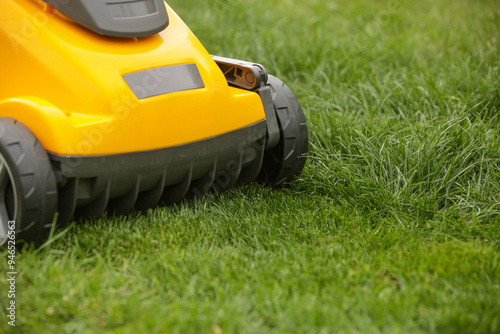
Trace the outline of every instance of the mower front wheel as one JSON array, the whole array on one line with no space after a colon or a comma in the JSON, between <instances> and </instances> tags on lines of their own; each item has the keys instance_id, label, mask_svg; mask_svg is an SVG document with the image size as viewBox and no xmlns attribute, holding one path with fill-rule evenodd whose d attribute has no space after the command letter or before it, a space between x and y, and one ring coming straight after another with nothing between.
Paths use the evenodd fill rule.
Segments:
<instances>
[{"instance_id":1,"label":"mower front wheel","mask_svg":"<svg viewBox=\"0 0 500 334\"><path fill-rule=\"evenodd\" d=\"M308 134L306 120L302 109L297 99L289 87L276 77L269 75L268 84L271 88L272 98L280 132L280 138L277 146L270 149L265 150L262 166L258 179L274 186L278 186L293 179L303 170L306 161L308 150Z\"/></svg>"},{"instance_id":2,"label":"mower front wheel","mask_svg":"<svg viewBox=\"0 0 500 334\"><path fill-rule=\"evenodd\" d=\"M21 241L40 242L46 239L50 231L57 206L57 184L50 160L44 148L31 131L21 123L11 118L0 118L0 246L6 245L8 240L14 239L17 245ZM15 238L8 237L15 234Z\"/></svg>"}]
</instances>

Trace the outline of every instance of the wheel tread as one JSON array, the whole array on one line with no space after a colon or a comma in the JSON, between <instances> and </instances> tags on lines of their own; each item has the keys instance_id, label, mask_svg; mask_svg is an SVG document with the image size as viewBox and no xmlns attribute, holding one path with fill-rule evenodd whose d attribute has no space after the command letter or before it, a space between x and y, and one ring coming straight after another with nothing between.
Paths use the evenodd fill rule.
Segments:
<instances>
[{"instance_id":1,"label":"wheel tread","mask_svg":"<svg viewBox=\"0 0 500 334\"><path fill-rule=\"evenodd\" d=\"M15 200L18 206L17 215L8 219L16 220L16 226L18 226L19 240L30 241L37 243L43 242L49 234L46 225L51 225L57 208L57 188L55 176L47 153L41 144L31 131L21 123L11 118L2 117L0 121L0 125L4 130L0 136L0 153L7 163L11 172L10 181L16 189L17 196ZM3 241L0 235L0 246Z\"/></svg>"},{"instance_id":2,"label":"wheel tread","mask_svg":"<svg viewBox=\"0 0 500 334\"><path fill-rule=\"evenodd\" d=\"M291 180L302 171L306 161L308 146L307 124L301 107L293 92L280 80L273 76L269 76L269 84L271 88L273 100L280 130L280 141L277 147L271 149L265 152L263 166L259 178L275 186Z\"/></svg>"}]
</instances>

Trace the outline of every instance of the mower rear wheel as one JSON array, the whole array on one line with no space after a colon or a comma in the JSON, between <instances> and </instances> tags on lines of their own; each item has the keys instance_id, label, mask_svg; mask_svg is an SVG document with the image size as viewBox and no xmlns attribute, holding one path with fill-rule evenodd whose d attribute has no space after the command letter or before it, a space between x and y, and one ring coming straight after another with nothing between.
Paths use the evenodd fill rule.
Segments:
<instances>
[{"instance_id":1,"label":"mower rear wheel","mask_svg":"<svg viewBox=\"0 0 500 334\"><path fill-rule=\"evenodd\" d=\"M0 118L0 246L6 245L10 231L15 231L16 245L20 240L39 242L45 240L50 231L57 206L57 188L56 179L46 151L31 131L24 125L10 118Z\"/></svg>"},{"instance_id":2,"label":"mower rear wheel","mask_svg":"<svg viewBox=\"0 0 500 334\"><path fill-rule=\"evenodd\" d=\"M280 133L280 138L277 146L265 151L261 170L258 179L274 186L278 186L286 182L290 181L302 171L306 161L308 150L308 134L306 120L302 109L297 99L289 87L276 77L269 75L268 84L271 88L274 107L278 121Z\"/></svg>"}]
</instances>

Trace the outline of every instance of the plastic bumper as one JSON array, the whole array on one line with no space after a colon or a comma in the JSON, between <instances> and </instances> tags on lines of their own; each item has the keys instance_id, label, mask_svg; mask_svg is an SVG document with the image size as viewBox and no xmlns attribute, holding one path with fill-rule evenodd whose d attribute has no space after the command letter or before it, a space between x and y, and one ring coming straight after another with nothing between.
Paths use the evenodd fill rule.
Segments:
<instances>
[{"instance_id":1,"label":"plastic bumper","mask_svg":"<svg viewBox=\"0 0 500 334\"><path fill-rule=\"evenodd\" d=\"M67 156L50 154L59 180L59 224L64 225L73 217L77 219L91 219L101 216L103 212L122 214L134 207L139 210L150 208L160 202L167 204L179 201L186 196L200 196L213 189L225 189L238 182L248 182L254 180L260 171L266 136L266 121L264 120L243 128L211 138L183 145L148 151L123 154L92 156Z\"/></svg>"}]
</instances>

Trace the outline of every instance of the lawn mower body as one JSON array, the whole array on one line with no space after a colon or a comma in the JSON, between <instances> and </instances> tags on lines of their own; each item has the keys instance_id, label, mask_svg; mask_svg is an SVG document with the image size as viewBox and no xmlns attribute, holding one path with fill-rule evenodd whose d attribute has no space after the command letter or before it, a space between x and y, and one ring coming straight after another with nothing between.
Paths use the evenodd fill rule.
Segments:
<instances>
[{"instance_id":1,"label":"lawn mower body","mask_svg":"<svg viewBox=\"0 0 500 334\"><path fill-rule=\"evenodd\" d=\"M7 0L0 3L0 45L1 49L0 116L7 133L0 148L12 185L0 186L0 196L5 197L0 209L0 220L23 219L31 220L22 223L23 236L28 240L37 240L52 226L48 218L58 211L58 223L63 226L72 220L97 218L106 211L112 214L124 214L135 208L141 211L162 202L167 204L179 201L186 196L198 196L213 190L223 190L238 182L250 182L263 175L266 151L278 149L284 139L277 115L275 97L279 84L270 85L264 68L260 65L211 56L171 8L161 0L123 1L78 0L59 2L55 0ZM30 142L30 134L44 148L32 154L38 164L50 167L25 171L15 162L23 157L23 141ZM271 182L277 184L288 180L302 169L304 161L295 159L293 166L288 166L285 178L276 174ZM42 213L25 214L31 205L18 200L22 194L47 203L36 209ZM304 157L307 150L307 131L300 139L300 156ZM17 142L14 134L18 127L27 139ZM32 223L41 227L29 231Z\"/></svg>"}]
</instances>

